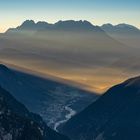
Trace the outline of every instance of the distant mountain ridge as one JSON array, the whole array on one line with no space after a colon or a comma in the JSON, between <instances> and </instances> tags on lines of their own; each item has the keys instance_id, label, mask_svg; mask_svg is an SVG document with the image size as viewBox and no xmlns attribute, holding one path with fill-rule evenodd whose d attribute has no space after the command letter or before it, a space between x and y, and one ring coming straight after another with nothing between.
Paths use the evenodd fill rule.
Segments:
<instances>
[{"instance_id":1,"label":"distant mountain ridge","mask_svg":"<svg viewBox=\"0 0 140 140\"><path fill-rule=\"evenodd\" d=\"M21 25L16 28L10 29L8 29L6 33L13 32L21 31L25 30L25 31L27 30L32 31L30 30L34 31L37 30L35 31L44 30L42 31L47 30L49 30L54 31L52 30L65 31L89 31L100 32L104 32L99 26L95 26L93 25L89 22L85 20L83 22L82 20L78 21L71 20L63 21L59 21L53 24L50 24L46 22L42 22L40 21L36 23L32 20L27 20L25 21L21 24Z\"/></svg>"},{"instance_id":2,"label":"distant mountain ridge","mask_svg":"<svg viewBox=\"0 0 140 140\"><path fill-rule=\"evenodd\" d=\"M122 83L111 88L101 97L94 103L92 104L83 111L68 121L60 130L63 134L65 134L71 138L73 140L94 140L127 140L140 139L140 132L139 134L140 126L140 108L139 110L140 102L140 77L136 77L128 80Z\"/></svg>"},{"instance_id":3,"label":"distant mountain ridge","mask_svg":"<svg viewBox=\"0 0 140 140\"><path fill-rule=\"evenodd\" d=\"M109 24L105 24L101 26L101 29L105 31L108 35L120 42L124 44L133 48L139 48L140 40L140 29L134 26L127 24L121 24L115 25Z\"/></svg>"},{"instance_id":4,"label":"distant mountain ridge","mask_svg":"<svg viewBox=\"0 0 140 140\"><path fill-rule=\"evenodd\" d=\"M102 32L104 31L108 33L131 33L140 34L140 30L136 27L132 25L123 23L121 24L115 25L109 24L111 23L105 24L104 24L101 26L96 26L90 23L89 21L83 20L76 21L72 20L61 21L61 20L53 24L51 24L47 22L43 21L38 21L40 22L35 23L35 21L31 20L25 20L21 25L16 28L11 28L6 31L6 33L13 32L21 31L26 30L32 31L47 30L51 30L70 31L87 31Z\"/></svg>"},{"instance_id":5,"label":"distant mountain ridge","mask_svg":"<svg viewBox=\"0 0 140 140\"><path fill-rule=\"evenodd\" d=\"M116 25L113 25L109 23L108 24L104 24L101 26L101 30L102 28L106 33L113 34L125 35L123 34L130 35L128 34L133 35L131 34L135 35L133 34L137 35L140 35L140 29L139 29L136 27L132 25L126 24L124 23Z\"/></svg>"}]
</instances>

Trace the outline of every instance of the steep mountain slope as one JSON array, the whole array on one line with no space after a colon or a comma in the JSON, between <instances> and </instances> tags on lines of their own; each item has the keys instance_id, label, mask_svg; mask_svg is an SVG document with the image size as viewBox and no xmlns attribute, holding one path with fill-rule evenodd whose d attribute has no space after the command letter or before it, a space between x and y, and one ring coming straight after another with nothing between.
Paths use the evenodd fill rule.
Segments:
<instances>
[{"instance_id":1,"label":"steep mountain slope","mask_svg":"<svg viewBox=\"0 0 140 140\"><path fill-rule=\"evenodd\" d=\"M35 114L31 113L26 109L24 105L23 105L17 101L6 91L2 88L0 86L0 139L3 140L61 140L68 140L67 138L57 133L46 126L46 125L41 118L41 117Z\"/></svg>"},{"instance_id":2,"label":"steep mountain slope","mask_svg":"<svg viewBox=\"0 0 140 140\"><path fill-rule=\"evenodd\" d=\"M140 77L136 77L128 80L123 83L120 84L115 86L110 89L101 97L94 103L92 104L83 111L77 115L75 116L70 120L61 128L61 133L65 134L74 140L106 140L127 140L140 139L140 132L139 134L140 126L140 108L139 110L140 102Z\"/></svg>"},{"instance_id":3,"label":"steep mountain slope","mask_svg":"<svg viewBox=\"0 0 140 140\"><path fill-rule=\"evenodd\" d=\"M69 114L70 115L69 119L70 118L72 114L70 113L73 111L76 113L80 111L87 106L97 98L97 95L81 90L77 88L53 81L54 80L45 79L35 76L17 71L11 69L1 64L0 67L0 85L5 89L11 93L16 99L25 105L31 111L41 115L48 125L52 128L56 130L56 124L58 127L58 122L63 121L61 120L66 120L66 116Z\"/></svg>"}]
</instances>

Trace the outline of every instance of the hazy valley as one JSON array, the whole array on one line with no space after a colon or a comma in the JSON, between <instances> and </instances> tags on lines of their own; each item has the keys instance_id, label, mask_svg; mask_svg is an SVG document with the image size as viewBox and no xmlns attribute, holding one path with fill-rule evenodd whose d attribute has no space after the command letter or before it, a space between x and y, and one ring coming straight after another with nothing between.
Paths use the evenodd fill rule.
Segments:
<instances>
[{"instance_id":1,"label":"hazy valley","mask_svg":"<svg viewBox=\"0 0 140 140\"><path fill-rule=\"evenodd\" d=\"M139 114L139 102L140 78L134 76L138 76L140 71L140 65L139 63L140 57L139 53L140 49L139 43L140 37L140 30L132 25L124 24L113 25L111 24L105 24L101 26L96 26L87 21L73 21L75 20L60 21L53 24L45 22L38 22L36 23L32 20L25 20L22 24L15 28L10 28L4 33L0 34L0 109L0 139L3 140L85 140L127 140L137 139L140 137L139 132L140 127ZM128 78L135 77L131 79Z\"/></svg>"}]
</instances>

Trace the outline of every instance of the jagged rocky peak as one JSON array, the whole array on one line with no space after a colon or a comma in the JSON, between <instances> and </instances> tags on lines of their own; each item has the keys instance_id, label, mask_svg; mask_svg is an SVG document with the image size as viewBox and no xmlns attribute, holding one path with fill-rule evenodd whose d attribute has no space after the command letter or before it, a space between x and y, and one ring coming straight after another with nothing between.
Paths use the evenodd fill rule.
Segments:
<instances>
[{"instance_id":1,"label":"jagged rocky peak","mask_svg":"<svg viewBox=\"0 0 140 140\"><path fill-rule=\"evenodd\" d=\"M93 26L91 23L85 20L81 20L77 21L73 20L69 20L63 21L61 20L59 21L55 24L67 24L76 25L77 23L77 25L81 24L85 25L89 25Z\"/></svg>"},{"instance_id":2,"label":"jagged rocky peak","mask_svg":"<svg viewBox=\"0 0 140 140\"><path fill-rule=\"evenodd\" d=\"M61 20L53 24L48 23L44 21L40 21L36 23L34 22L36 21L31 20L28 20L24 21L21 25L16 28L11 29L7 30L6 34L7 33L24 31L42 31L42 30L46 31L50 30L48 31L55 31L53 30L60 31L84 31L99 32L104 33L104 31L98 26L96 26L90 23L89 21L85 20L81 20L77 21L73 20L67 20L63 21Z\"/></svg>"},{"instance_id":3,"label":"jagged rocky peak","mask_svg":"<svg viewBox=\"0 0 140 140\"><path fill-rule=\"evenodd\" d=\"M28 20L24 21L21 25L16 28L19 30L27 30L34 29L36 25L36 23L32 20Z\"/></svg>"},{"instance_id":4,"label":"jagged rocky peak","mask_svg":"<svg viewBox=\"0 0 140 140\"><path fill-rule=\"evenodd\" d=\"M23 22L22 25L23 26L30 26L35 24L35 21L33 20L27 20Z\"/></svg>"},{"instance_id":5,"label":"jagged rocky peak","mask_svg":"<svg viewBox=\"0 0 140 140\"><path fill-rule=\"evenodd\" d=\"M71 28L69 29L74 28L78 28L76 29L80 28L84 28L83 29L91 27L89 28L93 28L93 25L89 22L84 20L83 22L82 20L76 21L72 20L60 21L62 20L58 21L59 22L55 23L55 26L57 26L65 28Z\"/></svg>"},{"instance_id":6,"label":"jagged rocky peak","mask_svg":"<svg viewBox=\"0 0 140 140\"><path fill-rule=\"evenodd\" d=\"M104 31L98 26L96 26L92 24L88 21L84 20L74 21L76 20L67 20L65 21L58 21L58 22L54 24L54 29L60 30L64 30L68 31L66 30L73 31L84 31L99 32L104 33Z\"/></svg>"}]
</instances>

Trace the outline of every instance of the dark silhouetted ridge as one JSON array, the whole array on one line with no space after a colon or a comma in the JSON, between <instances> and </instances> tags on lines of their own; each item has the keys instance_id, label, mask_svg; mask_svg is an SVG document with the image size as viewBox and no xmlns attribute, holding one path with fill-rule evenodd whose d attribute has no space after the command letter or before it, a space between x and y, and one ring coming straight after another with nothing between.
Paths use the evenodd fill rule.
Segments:
<instances>
[{"instance_id":1,"label":"dark silhouetted ridge","mask_svg":"<svg viewBox=\"0 0 140 140\"><path fill-rule=\"evenodd\" d=\"M139 110L140 102L140 77L136 77L128 80L123 83L122 83L111 88L101 97L94 103L92 104L83 111L77 115L75 116L70 120L60 129L62 133L67 135L68 136L73 140L94 140L127 140L140 139L140 132L139 134L140 126L140 108Z\"/></svg>"},{"instance_id":2,"label":"dark silhouetted ridge","mask_svg":"<svg viewBox=\"0 0 140 140\"><path fill-rule=\"evenodd\" d=\"M58 21L58 22L54 24L50 24L46 22L42 22L40 21L36 23L32 20L27 20L25 21L18 27L14 29L10 29L6 32L8 33L16 31L16 32L19 31L25 31L23 30L28 31L26 30L31 31L37 31L41 30L45 31L49 30L50 32L50 30L54 31L54 30L58 31L56 30L69 31L90 31L99 32L103 32L103 31L99 26L95 26L93 25L89 22L85 20L83 22L82 20L78 21L71 20L63 21Z\"/></svg>"}]
</instances>

